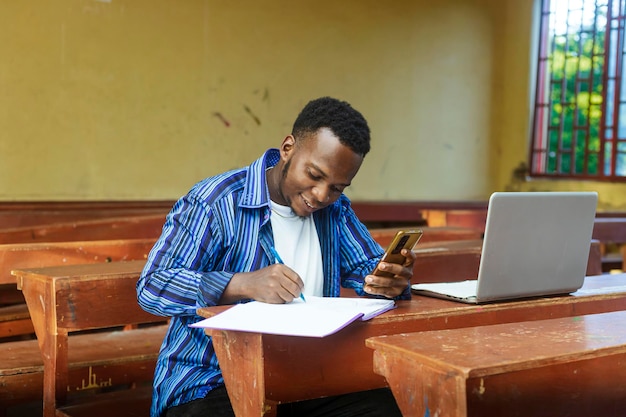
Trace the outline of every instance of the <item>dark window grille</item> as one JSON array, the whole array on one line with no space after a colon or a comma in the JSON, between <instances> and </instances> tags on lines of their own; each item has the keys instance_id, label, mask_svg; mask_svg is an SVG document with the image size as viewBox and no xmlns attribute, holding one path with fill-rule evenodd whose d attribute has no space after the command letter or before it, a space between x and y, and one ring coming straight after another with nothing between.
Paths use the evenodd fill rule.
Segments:
<instances>
[{"instance_id":1,"label":"dark window grille","mask_svg":"<svg viewBox=\"0 0 626 417\"><path fill-rule=\"evenodd\" d=\"M624 25L626 0L542 0L538 57L537 79L530 158L530 175L536 177L587 179L615 181L626 181L626 88L622 88L626 47L624 40Z\"/></svg>"}]
</instances>

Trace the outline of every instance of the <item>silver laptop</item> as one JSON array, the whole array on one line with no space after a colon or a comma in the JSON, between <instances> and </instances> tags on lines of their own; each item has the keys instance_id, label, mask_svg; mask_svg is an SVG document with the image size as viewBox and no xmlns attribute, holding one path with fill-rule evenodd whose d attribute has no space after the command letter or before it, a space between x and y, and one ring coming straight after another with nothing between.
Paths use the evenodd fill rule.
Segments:
<instances>
[{"instance_id":1,"label":"silver laptop","mask_svg":"<svg viewBox=\"0 0 626 417\"><path fill-rule=\"evenodd\" d=\"M414 293L469 303L480 303L511 299L571 293L579 289L584 282L597 203L597 192L496 192L490 196L484 238L477 279L458 282L411 285Z\"/></svg>"}]
</instances>

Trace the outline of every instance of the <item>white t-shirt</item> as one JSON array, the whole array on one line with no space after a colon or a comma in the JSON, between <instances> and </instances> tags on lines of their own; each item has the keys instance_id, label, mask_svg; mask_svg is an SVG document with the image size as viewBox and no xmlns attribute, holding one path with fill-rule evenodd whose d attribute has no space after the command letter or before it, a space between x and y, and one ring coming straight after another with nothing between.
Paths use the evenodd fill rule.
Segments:
<instances>
[{"instance_id":1,"label":"white t-shirt","mask_svg":"<svg viewBox=\"0 0 626 417\"><path fill-rule=\"evenodd\" d=\"M274 236L275 248L284 263L299 274L304 283L303 295L323 296L323 288L324 278L320 244L314 221L312 216L300 217L293 212L290 207L284 206L271 202L271 209L272 213L270 217Z\"/></svg>"}]
</instances>

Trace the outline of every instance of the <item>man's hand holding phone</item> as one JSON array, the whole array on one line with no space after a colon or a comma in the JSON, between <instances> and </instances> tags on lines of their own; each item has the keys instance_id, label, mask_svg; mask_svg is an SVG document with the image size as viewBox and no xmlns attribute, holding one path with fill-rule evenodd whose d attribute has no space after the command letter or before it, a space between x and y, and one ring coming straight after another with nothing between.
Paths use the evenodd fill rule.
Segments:
<instances>
[{"instance_id":1,"label":"man's hand holding phone","mask_svg":"<svg viewBox=\"0 0 626 417\"><path fill-rule=\"evenodd\" d=\"M399 231L391 242L381 260L374 270L371 275L366 276L365 280L364 291L373 295L380 295L392 298L402 294L410 283L413 275L413 265L417 256L412 250L422 236L422 230L411 230L407 231Z\"/></svg>"}]
</instances>

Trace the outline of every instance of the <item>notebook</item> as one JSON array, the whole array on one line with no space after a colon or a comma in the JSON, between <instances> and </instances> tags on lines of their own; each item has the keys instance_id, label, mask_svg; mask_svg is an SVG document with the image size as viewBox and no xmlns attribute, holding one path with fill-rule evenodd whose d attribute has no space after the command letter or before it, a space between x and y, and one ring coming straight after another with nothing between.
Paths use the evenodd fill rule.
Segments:
<instances>
[{"instance_id":1,"label":"notebook","mask_svg":"<svg viewBox=\"0 0 626 417\"><path fill-rule=\"evenodd\" d=\"M411 286L414 293L469 303L480 303L539 296L566 294L576 291L583 285L588 259L597 203L597 192L495 192L489 199L487 218L482 250L477 278L459 282L424 284L415 284Z\"/></svg>"},{"instance_id":2,"label":"notebook","mask_svg":"<svg viewBox=\"0 0 626 417\"><path fill-rule=\"evenodd\" d=\"M298 298L287 304L272 304L255 301L235 305L224 312L190 325L192 327L253 332L281 335L311 337L323 337L335 333L356 320L368 320L391 309L396 308L394 300L384 299L341 297L316 297L307 295L306 302Z\"/></svg>"}]
</instances>

